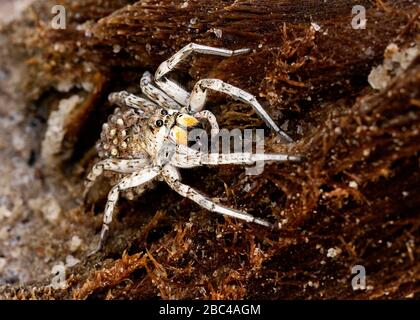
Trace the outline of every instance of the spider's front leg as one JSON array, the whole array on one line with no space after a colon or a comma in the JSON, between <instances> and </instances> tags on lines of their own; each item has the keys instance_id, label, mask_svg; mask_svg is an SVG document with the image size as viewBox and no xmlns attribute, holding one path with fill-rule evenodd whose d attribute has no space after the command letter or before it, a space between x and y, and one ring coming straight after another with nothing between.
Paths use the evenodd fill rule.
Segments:
<instances>
[{"instance_id":1,"label":"spider's front leg","mask_svg":"<svg viewBox=\"0 0 420 320\"><path fill-rule=\"evenodd\" d=\"M283 141L290 143L294 141L285 133L281 130L264 109L254 96L247 92L234 86L217 79L202 79L195 84L189 99L189 107L192 113L201 111L204 107L207 95L207 88L215 91L224 93L238 100L251 105L256 112L265 122L271 128L281 137Z\"/></svg>"},{"instance_id":2,"label":"spider's front leg","mask_svg":"<svg viewBox=\"0 0 420 320\"><path fill-rule=\"evenodd\" d=\"M219 132L219 126L216 118L214 114L208 110L202 110L202 111L195 113L194 116L197 119L202 120L200 119L207 120L211 126L212 134L218 134Z\"/></svg>"},{"instance_id":3,"label":"spider's front leg","mask_svg":"<svg viewBox=\"0 0 420 320\"><path fill-rule=\"evenodd\" d=\"M143 75L140 81L140 86L143 93L145 95L151 100L155 102L159 105L166 108L179 110L182 107L173 99L169 96L163 91L157 87L153 85L153 76L147 70Z\"/></svg>"},{"instance_id":4,"label":"spider's front leg","mask_svg":"<svg viewBox=\"0 0 420 320\"><path fill-rule=\"evenodd\" d=\"M108 195L107 203L106 203L102 227L99 244L97 250L92 253L94 253L100 250L103 246L105 242L109 229L109 225L112 221L112 217L115 206L117 201L119 197L119 193L124 190L140 186L153 179L160 173L160 167L152 167L150 168L146 168L138 172L133 173L121 179L119 183L112 188Z\"/></svg>"},{"instance_id":5,"label":"spider's front leg","mask_svg":"<svg viewBox=\"0 0 420 320\"><path fill-rule=\"evenodd\" d=\"M273 154L268 154L238 153L229 153L225 154L221 153L203 153L193 150L188 150L184 148L173 157L172 164L177 167L184 168L191 168L206 165L215 165L236 164L251 165L259 161L295 162L301 161L302 157L298 155L280 154L281 153Z\"/></svg>"},{"instance_id":6,"label":"spider's front leg","mask_svg":"<svg viewBox=\"0 0 420 320\"><path fill-rule=\"evenodd\" d=\"M162 171L162 175L165 181L171 188L182 196L190 199L198 204L202 207L210 211L242 220L259 224L268 227L273 227L273 225L266 221L255 217L247 213L225 207L213 202L207 197L203 195L191 187L180 182L180 175L177 169L171 165L167 164Z\"/></svg>"},{"instance_id":7,"label":"spider's front leg","mask_svg":"<svg viewBox=\"0 0 420 320\"><path fill-rule=\"evenodd\" d=\"M174 82L164 77L168 73L176 67L180 62L188 57L192 52L227 57L248 53L250 49L245 49L231 50L222 48L218 48L192 43L190 43L177 52L167 60L161 63L155 73L155 82L162 90L183 106L187 106L190 94Z\"/></svg>"}]
</instances>

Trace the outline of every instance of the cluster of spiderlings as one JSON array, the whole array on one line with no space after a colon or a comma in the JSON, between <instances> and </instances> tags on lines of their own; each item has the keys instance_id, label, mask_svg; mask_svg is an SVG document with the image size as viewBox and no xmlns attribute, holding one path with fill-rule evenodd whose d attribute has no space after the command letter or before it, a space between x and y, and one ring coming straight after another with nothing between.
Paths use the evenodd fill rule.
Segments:
<instances>
[{"instance_id":1,"label":"cluster of spiderlings","mask_svg":"<svg viewBox=\"0 0 420 320\"><path fill-rule=\"evenodd\" d=\"M133 151L139 148L138 139L136 133L139 133L140 118L134 111L130 109L122 111L120 108L116 108L113 114L108 117L108 122L103 125L101 134L101 138L96 146L99 158L133 158Z\"/></svg>"}]
</instances>

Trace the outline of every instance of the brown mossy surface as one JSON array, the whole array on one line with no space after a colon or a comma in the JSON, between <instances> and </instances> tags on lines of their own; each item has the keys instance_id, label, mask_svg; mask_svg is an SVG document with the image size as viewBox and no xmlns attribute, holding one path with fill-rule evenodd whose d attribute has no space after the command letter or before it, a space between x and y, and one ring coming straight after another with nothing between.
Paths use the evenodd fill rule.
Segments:
<instances>
[{"instance_id":1,"label":"brown mossy surface","mask_svg":"<svg viewBox=\"0 0 420 320\"><path fill-rule=\"evenodd\" d=\"M19 18L2 27L0 107L1 125L5 132L0 141L1 176L0 255L5 264L0 270L0 297L18 299L41 298L151 299L158 297L166 299L364 299L419 298L420 286L419 239L420 211L420 59L419 55L400 72L395 72L383 90L374 90L367 81L372 68L383 63L385 50L392 42L402 51L419 43L419 8L411 1L316 1L222 1L218 0L68 1L34 1ZM262 175L246 176L243 167L229 166L183 170L184 181L225 204L283 225L277 231L215 215L182 198L163 184L133 201L121 199L105 250L92 256L87 255L96 244L109 184L102 178L86 203L82 203L82 182L96 158L94 147L102 124L114 108L106 100L110 92L124 89L136 94L141 73L147 70L154 71L160 63L189 42L234 49L247 47L254 50L249 54L225 59L196 54L173 75L189 89L200 78L219 78L253 93L273 117L297 143L282 146L273 135L268 135L264 145L268 151L305 154L305 160L300 163L266 164ZM48 164L41 159L41 150L48 119L62 100L79 95L82 100L67 118L62 147ZM208 107L217 115L221 128L264 126L251 109L224 96L210 95ZM50 289L52 267L65 260L69 254L80 262L66 269L67 288L63 290ZM351 7L356 4L365 5L367 12L367 29L355 30L351 27ZM63 4L67 12L67 29L51 30L51 6ZM367 273L367 290L353 290L351 268L363 264ZM81 245L71 251L71 238L78 235ZM47 203L60 212L58 218L45 209ZM320 31L311 27L311 22L321 26Z\"/></svg>"}]
</instances>

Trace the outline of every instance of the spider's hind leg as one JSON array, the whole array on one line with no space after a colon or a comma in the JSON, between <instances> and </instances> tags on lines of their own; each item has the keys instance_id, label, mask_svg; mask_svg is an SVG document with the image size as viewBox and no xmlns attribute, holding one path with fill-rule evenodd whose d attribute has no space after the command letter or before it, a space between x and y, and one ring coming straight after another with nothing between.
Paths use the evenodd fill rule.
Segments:
<instances>
[{"instance_id":1,"label":"spider's hind leg","mask_svg":"<svg viewBox=\"0 0 420 320\"><path fill-rule=\"evenodd\" d=\"M121 107L127 107L132 108L138 110L142 113L147 113L154 110L158 107L155 103L151 101L135 95L127 92L128 91L121 91L119 92L114 92L109 94L108 99L111 104L115 104Z\"/></svg>"},{"instance_id":2,"label":"spider's hind leg","mask_svg":"<svg viewBox=\"0 0 420 320\"><path fill-rule=\"evenodd\" d=\"M99 251L103 246L107 237L109 225L112 221L113 212L117 201L119 197L119 193L124 190L142 185L147 182L155 178L159 174L159 169L155 167L147 168L129 175L120 180L120 182L112 188L108 195L107 203L106 203L102 227L101 231L100 240L97 250L92 253Z\"/></svg>"},{"instance_id":3,"label":"spider's hind leg","mask_svg":"<svg viewBox=\"0 0 420 320\"><path fill-rule=\"evenodd\" d=\"M140 158L138 159L126 159L128 160L120 159L107 159L100 161L93 166L87 177L85 181L85 187L83 195L85 199L88 192L95 182L98 177L101 176L104 170L122 173L131 173L136 172L140 170L146 166L149 162L147 158Z\"/></svg>"}]
</instances>

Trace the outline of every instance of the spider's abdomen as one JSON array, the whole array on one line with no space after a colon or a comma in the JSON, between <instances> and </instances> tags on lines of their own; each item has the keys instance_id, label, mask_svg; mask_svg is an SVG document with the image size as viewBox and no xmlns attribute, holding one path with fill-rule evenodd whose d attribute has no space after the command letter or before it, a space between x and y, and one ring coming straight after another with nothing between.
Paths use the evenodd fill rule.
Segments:
<instances>
[{"instance_id":1,"label":"spider's abdomen","mask_svg":"<svg viewBox=\"0 0 420 320\"><path fill-rule=\"evenodd\" d=\"M127 109L121 110L120 108L116 108L113 114L109 116L108 121L103 126L100 140L96 146L98 152L98 156L103 159L108 158L130 159L137 158L139 154L145 153L140 140L141 132L141 118L131 109Z\"/></svg>"}]
</instances>

